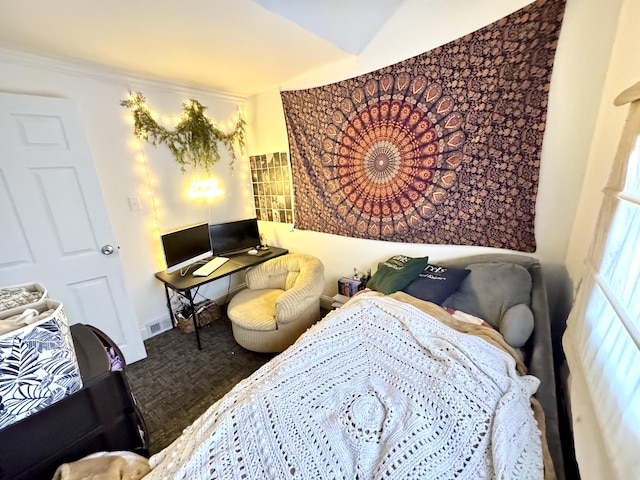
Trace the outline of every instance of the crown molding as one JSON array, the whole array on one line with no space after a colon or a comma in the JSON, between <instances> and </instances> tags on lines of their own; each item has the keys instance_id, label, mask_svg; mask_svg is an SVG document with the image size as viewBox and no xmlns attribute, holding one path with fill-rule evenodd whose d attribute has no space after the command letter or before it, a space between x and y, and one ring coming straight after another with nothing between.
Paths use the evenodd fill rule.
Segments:
<instances>
[{"instance_id":1,"label":"crown molding","mask_svg":"<svg viewBox=\"0 0 640 480\"><path fill-rule=\"evenodd\" d=\"M20 65L48 70L54 72L77 76L111 83L133 85L137 87L149 87L175 93L179 93L188 96L196 94L209 96L224 101L244 103L248 97L213 90L206 86L194 84L181 84L148 76L144 76L133 72L109 67L91 62L68 58L56 58L0 48L0 61L12 63Z\"/></svg>"}]
</instances>

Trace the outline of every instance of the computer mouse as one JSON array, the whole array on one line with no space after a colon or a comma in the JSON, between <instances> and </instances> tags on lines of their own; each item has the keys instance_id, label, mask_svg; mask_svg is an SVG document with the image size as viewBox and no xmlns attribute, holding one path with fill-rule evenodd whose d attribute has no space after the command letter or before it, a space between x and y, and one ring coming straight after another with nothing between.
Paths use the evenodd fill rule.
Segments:
<instances>
[{"instance_id":1,"label":"computer mouse","mask_svg":"<svg viewBox=\"0 0 640 480\"><path fill-rule=\"evenodd\" d=\"M250 255L256 255L258 252L258 250L254 249L250 249L247 253Z\"/></svg>"}]
</instances>

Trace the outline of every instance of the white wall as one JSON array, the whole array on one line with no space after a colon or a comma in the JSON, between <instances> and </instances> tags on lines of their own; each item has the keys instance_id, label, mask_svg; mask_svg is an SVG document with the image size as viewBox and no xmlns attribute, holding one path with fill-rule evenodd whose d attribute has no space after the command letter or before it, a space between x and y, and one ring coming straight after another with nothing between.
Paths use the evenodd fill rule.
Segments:
<instances>
[{"instance_id":1,"label":"white wall","mask_svg":"<svg viewBox=\"0 0 640 480\"><path fill-rule=\"evenodd\" d=\"M550 93L546 131L543 145L536 220L537 257L550 268L552 274L562 275L571 230L588 158L589 148L616 23L619 0L568 0L567 7L556 57ZM495 1L472 2L459 1L431 2L413 0L404 3L401 8L411 9L414 23L410 25L394 21L395 15L371 44L356 60L317 71L281 86L281 90L309 88L365 73L427 51L490 23L529 3L525 0L514 2ZM354 267L364 270L397 253L418 256L427 255L434 260L463 255L497 251L489 248L434 245L403 244L345 238L316 232L293 230L289 225L262 222L261 228L272 242L291 250L314 253L325 263L327 282L325 296L335 294L335 279L352 272ZM250 128L249 154L289 151L286 129L279 91L270 91L250 98L248 104Z\"/></svg>"},{"instance_id":2,"label":"white wall","mask_svg":"<svg viewBox=\"0 0 640 480\"><path fill-rule=\"evenodd\" d=\"M169 319L162 283L154 278L154 273L165 268L160 241L156 234L197 222L215 223L251 217L254 211L248 189L248 161L241 161L235 166L235 175L230 173L226 151L222 148L222 158L212 172L225 194L210 201L188 199L185 193L193 176L192 171L184 175L165 146L154 147L142 141L142 148L153 180L152 191L159 204L158 228L154 227L155 219L145 174L139 159L140 149L134 147L133 124L128 121L130 114L120 103L130 90L143 92L151 108L160 114L179 115L182 111L182 102L193 97L208 108L207 113L215 120L230 120L240 107L244 107L244 99L213 94L198 90L130 78L110 72L84 68L0 50L0 91L69 98L76 103L85 127L86 133L123 265L126 285L134 304L138 323L145 338L145 323ZM227 281L213 283L201 292L211 297L227 294ZM140 197L143 210L130 210L128 197ZM239 282L234 276L231 286Z\"/></svg>"},{"instance_id":3,"label":"white wall","mask_svg":"<svg viewBox=\"0 0 640 480\"><path fill-rule=\"evenodd\" d=\"M589 159L569 246L566 263L571 277L576 281L583 271L583 264L590 242L594 235L595 224L602 199L602 191L608 179L610 170L628 111L629 105L615 107L613 101L620 93L640 80L640 3L636 0L623 0L615 41L598 113L594 132L590 139Z\"/></svg>"}]
</instances>

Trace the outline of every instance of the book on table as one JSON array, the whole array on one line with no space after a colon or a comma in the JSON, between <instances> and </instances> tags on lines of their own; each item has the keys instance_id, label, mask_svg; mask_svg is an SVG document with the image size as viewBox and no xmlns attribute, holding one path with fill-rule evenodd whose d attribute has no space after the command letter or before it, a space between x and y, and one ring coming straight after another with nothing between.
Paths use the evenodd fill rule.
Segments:
<instances>
[{"instance_id":1,"label":"book on table","mask_svg":"<svg viewBox=\"0 0 640 480\"><path fill-rule=\"evenodd\" d=\"M348 277L341 277L338 281L338 293L347 297L351 297L364 288L364 283L359 279L352 278Z\"/></svg>"}]
</instances>

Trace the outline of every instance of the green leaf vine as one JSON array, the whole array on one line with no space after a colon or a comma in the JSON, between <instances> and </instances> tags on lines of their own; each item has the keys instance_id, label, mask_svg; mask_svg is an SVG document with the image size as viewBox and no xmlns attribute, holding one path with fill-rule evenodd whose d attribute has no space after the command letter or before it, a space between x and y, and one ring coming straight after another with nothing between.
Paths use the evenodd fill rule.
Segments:
<instances>
[{"instance_id":1,"label":"green leaf vine","mask_svg":"<svg viewBox=\"0 0 640 480\"><path fill-rule=\"evenodd\" d=\"M144 140L155 146L159 144L165 144L173 154L183 173L186 171L186 166L191 166L195 169L201 169L210 174L210 169L220 160L219 144L223 144L230 155L230 167L232 171L236 153L234 146L237 142L240 152L244 154L245 142L245 122L242 116L239 116L233 131L227 134L216 127L213 122L205 113L206 108L196 100L190 99L183 103L184 112L174 130L165 127L157 123L146 104L146 100L142 94L130 92L129 97L120 102L121 106L127 107L132 111L134 119L134 133L136 137Z\"/></svg>"}]
</instances>

